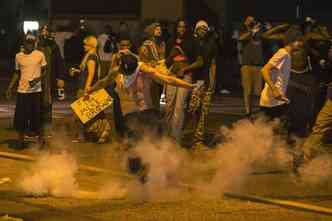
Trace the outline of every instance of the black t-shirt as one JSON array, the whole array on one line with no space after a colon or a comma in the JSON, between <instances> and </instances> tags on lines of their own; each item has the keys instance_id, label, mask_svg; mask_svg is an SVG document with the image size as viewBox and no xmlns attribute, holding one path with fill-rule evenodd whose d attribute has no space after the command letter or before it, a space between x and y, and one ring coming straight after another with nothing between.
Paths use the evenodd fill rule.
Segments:
<instances>
[{"instance_id":1,"label":"black t-shirt","mask_svg":"<svg viewBox=\"0 0 332 221\"><path fill-rule=\"evenodd\" d=\"M249 37L249 39L242 41L241 40L242 46L242 54L241 52L242 60L242 65L256 65L260 66L263 65L264 60L263 55L263 43L261 38L259 34L258 36L254 37ZM247 30L243 30L241 33L241 35L242 35L248 32Z\"/></svg>"},{"instance_id":2,"label":"black t-shirt","mask_svg":"<svg viewBox=\"0 0 332 221\"><path fill-rule=\"evenodd\" d=\"M186 51L188 51L188 55L190 63L192 63L196 61L197 57L202 56L204 63L203 67L193 71L193 80L196 81L201 80L205 81L206 85L209 85L210 81L210 69L212 62L216 58L217 54L217 46L215 37L211 37L206 39L201 40L196 38L192 39L186 46Z\"/></svg>"}]
</instances>

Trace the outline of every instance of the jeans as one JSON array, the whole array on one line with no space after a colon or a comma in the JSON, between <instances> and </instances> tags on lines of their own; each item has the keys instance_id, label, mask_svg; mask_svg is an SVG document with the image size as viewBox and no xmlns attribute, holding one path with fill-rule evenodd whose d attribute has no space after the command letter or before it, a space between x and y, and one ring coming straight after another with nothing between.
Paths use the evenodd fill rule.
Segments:
<instances>
[{"instance_id":1,"label":"jeans","mask_svg":"<svg viewBox=\"0 0 332 221\"><path fill-rule=\"evenodd\" d=\"M182 137L183 128L185 116L185 112L188 104L188 97L190 93L190 91L189 90L184 88L180 88L168 85L166 91L166 118L168 125L168 130L171 136L176 139L176 141L180 142ZM185 81L191 83L192 79L190 75L185 75L183 79Z\"/></svg>"},{"instance_id":2,"label":"jeans","mask_svg":"<svg viewBox=\"0 0 332 221\"><path fill-rule=\"evenodd\" d=\"M320 112L317 118L311 134L310 135L306 140L302 148L304 156L304 160L307 161L313 158L319 154L323 151L322 144L324 143L324 139L332 129L332 102L329 98Z\"/></svg>"}]
</instances>

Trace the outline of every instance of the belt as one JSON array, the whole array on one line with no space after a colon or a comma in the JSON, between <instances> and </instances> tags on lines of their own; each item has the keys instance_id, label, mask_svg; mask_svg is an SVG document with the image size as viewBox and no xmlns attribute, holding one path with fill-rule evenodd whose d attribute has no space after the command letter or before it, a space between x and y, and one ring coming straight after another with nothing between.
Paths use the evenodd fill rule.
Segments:
<instances>
[{"instance_id":1,"label":"belt","mask_svg":"<svg viewBox=\"0 0 332 221\"><path fill-rule=\"evenodd\" d=\"M307 67L304 69L299 71L297 70L291 69L291 72L297 74L302 74L306 73L310 71L310 69L311 68Z\"/></svg>"}]
</instances>

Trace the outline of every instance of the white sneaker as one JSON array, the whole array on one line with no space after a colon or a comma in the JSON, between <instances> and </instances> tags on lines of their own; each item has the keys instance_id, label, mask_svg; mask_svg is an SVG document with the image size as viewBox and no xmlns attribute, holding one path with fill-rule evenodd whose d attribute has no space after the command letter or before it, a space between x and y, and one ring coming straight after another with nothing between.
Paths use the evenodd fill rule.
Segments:
<instances>
[{"instance_id":1,"label":"white sneaker","mask_svg":"<svg viewBox=\"0 0 332 221\"><path fill-rule=\"evenodd\" d=\"M228 95L232 93L228 90L224 89L220 91L221 94Z\"/></svg>"},{"instance_id":2,"label":"white sneaker","mask_svg":"<svg viewBox=\"0 0 332 221\"><path fill-rule=\"evenodd\" d=\"M161 96L160 100L160 104L163 105L167 104L166 103L166 95L163 93Z\"/></svg>"}]
</instances>

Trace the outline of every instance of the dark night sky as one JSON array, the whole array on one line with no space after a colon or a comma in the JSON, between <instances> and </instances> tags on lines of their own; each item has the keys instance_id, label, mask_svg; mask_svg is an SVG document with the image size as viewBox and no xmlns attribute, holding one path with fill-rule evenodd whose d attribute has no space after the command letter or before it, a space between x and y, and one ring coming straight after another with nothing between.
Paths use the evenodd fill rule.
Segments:
<instances>
[{"instance_id":1,"label":"dark night sky","mask_svg":"<svg viewBox=\"0 0 332 221\"><path fill-rule=\"evenodd\" d=\"M235 19L238 19L247 15L253 15L259 17L267 18L273 20L282 20L295 19L296 9L296 4L297 0L232 0L233 4L233 14ZM332 24L332 8L330 5L332 4L331 0L304 0L304 15L316 17L325 21L330 21Z\"/></svg>"},{"instance_id":2,"label":"dark night sky","mask_svg":"<svg viewBox=\"0 0 332 221\"><path fill-rule=\"evenodd\" d=\"M83 1L71 0L73 1L65 0L53 0L52 3L53 12L56 14L108 14L119 15L120 14L138 15L140 14L140 8L141 0L94 0L95 4L91 4L91 1Z\"/></svg>"},{"instance_id":3,"label":"dark night sky","mask_svg":"<svg viewBox=\"0 0 332 221\"><path fill-rule=\"evenodd\" d=\"M140 11L140 0L92 0L96 4L91 4L91 1L79 0L52 0L55 14L122 14L139 15ZM247 15L252 15L272 20L282 21L295 19L295 10L296 0L230 0L233 4L233 17L235 21L238 21ZM325 22L332 23L332 15L331 0L304 0L304 5L305 15L315 17L320 20L324 20ZM25 9L26 15L30 16L47 15L47 10L46 5L49 0L25 0L26 5ZM0 17L3 18L6 16L15 14L15 10L17 10L17 3L21 0L0 0ZM2 19L4 23L7 19ZM188 0L192 2L196 0Z\"/></svg>"}]
</instances>

